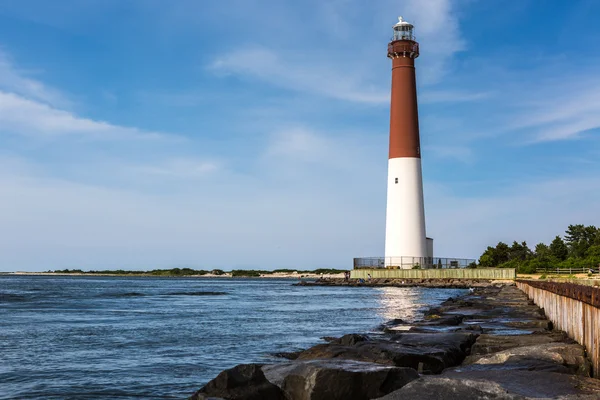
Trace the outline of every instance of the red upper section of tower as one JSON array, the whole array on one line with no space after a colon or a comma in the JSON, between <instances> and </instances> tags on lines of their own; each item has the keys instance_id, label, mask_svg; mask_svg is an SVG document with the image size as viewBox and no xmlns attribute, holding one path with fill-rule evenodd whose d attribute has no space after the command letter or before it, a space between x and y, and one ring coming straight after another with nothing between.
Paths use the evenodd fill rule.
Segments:
<instances>
[{"instance_id":1,"label":"red upper section of tower","mask_svg":"<svg viewBox=\"0 0 600 400\"><path fill-rule=\"evenodd\" d=\"M390 115L390 128L389 159L405 157L421 158L418 116L416 81L414 62L419 55L419 45L414 39L413 26L400 18L398 23L394 27L394 36L388 47L388 57L392 59L392 81Z\"/></svg>"}]
</instances>

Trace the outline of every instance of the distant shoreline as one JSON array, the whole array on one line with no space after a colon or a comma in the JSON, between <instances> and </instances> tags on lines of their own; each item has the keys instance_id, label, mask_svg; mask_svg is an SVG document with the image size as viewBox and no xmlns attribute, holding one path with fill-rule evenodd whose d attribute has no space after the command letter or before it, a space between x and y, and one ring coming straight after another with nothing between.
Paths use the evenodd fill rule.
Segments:
<instances>
[{"instance_id":1,"label":"distant shoreline","mask_svg":"<svg viewBox=\"0 0 600 400\"><path fill-rule=\"evenodd\" d=\"M157 275L149 273L109 273L75 272L71 273L59 272L38 272L16 271L14 272L2 272L0 275L38 276L87 276L110 277L148 277L187 278L246 278L269 279L296 279L345 278L343 273L330 274L304 273L300 272L294 273L284 273L278 272L261 274L257 276L235 276L230 272L226 272L222 274L199 274L185 275L169 274Z\"/></svg>"}]
</instances>

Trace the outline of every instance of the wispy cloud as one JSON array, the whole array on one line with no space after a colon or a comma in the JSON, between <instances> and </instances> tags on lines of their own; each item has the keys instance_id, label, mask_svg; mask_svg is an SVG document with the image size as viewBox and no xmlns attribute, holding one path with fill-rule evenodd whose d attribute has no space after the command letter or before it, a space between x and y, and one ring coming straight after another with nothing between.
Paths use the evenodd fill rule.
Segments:
<instances>
[{"instance_id":1,"label":"wispy cloud","mask_svg":"<svg viewBox=\"0 0 600 400\"><path fill-rule=\"evenodd\" d=\"M408 0L405 8L407 13L406 17L414 21L417 39L427 52L427 60L424 64L421 71L425 82L430 84L439 82L451 69L450 63L454 55L466 49L466 42L463 38L460 30L459 15L455 9L456 2L451 0ZM397 1L392 1L393 7L399 9Z\"/></svg>"},{"instance_id":2,"label":"wispy cloud","mask_svg":"<svg viewBox=\"0 0 600 400\"><path fill-rule=\"evenodd\" d=\"M332 98L343 100L366 103L388 103L389 95L386 90L365 87L359 76L354 76L343 69L324 63L315 63L307 62L305 58L292 55L281 56L274 51L266 48L255 47L257 48L240 50L219 56L209 67L214 72L239 75L256 79L283 88L326 96Z\"/></svg>"},{"instance_id":3,"label":"wispy cloud","mask_svg":"<svg viewBox=\"0 0 600 400\"><path fill-rule=\"evenodd\" d=\"M218 162L185 158L178 158L152 164L138 165L128 167L128 170L134 174L144 175L156 178L175 179L193 179L205 177L218 171L220 168Z\"/></svg>"},{"instance_id":4,"label":"wispy cloud","mask_svg":"<svg viewBox=\"0 0 600 400\"><path fill-rule=\"evenodd\" d=\"M320 168L324 174L326 170L339 172L352 170L355 174L363 176L373 172L374 165L377 165L378 153L382 161L386 158L385 146L374 141L372 137L364 132L345 132L341 134L331 132L325 133L303 127L279 128L269 137L264 154L274 166L283 160L287 163L293 163L291 168L306 168L306 164L313 164L313 169L308 170L312 173L318 173ZM355 162L361 159L368 159L368 162Z\"/></svg>"},{"instance_id":5,"label":"wispy cloud","mask_svg":"<svg viewBox=\"0 0 600 400\"><path fill-rule=\"evenodd\" d=\"M436 84L451 68L450 63L454 55L466 47L461 36L458 19L454 13L453 2L449 0L438 0L424 1L409 0L401 7L394 1L373 2L367 4L336 0L319 4L315 17L302 22L302 28L307 32L324 32L326 36L320 38L306 33L294 36L294 40L282 46L279 40L263 41L259 44L244 43L241 50L236 49L216 56L208 68L215 72L235 75L290 90L358 103L385 104L389 103L389 73L383 73L389 69L381 69L379 61L385 57L385 48L397 12L404 10L406 17L416 24L418 38L427 54L420 62L420 81L425 84ZM372 39L365 39L374 36L365 32L364 15L373 15L377 25L368 25L370 30L376 29L381 40L376 50ZM462 94L462 101L473 100L472 96ZM318 50L310 40L321 40ZM440 95L432 101L449 101ZM268 14L270 19L278 19L271 10ZM339 40L344 35L344 41Z\"/></svg>"},{"instance_id":6,"label":"wispy cloud","mask_svg":"<svg viewBox=\"0 0 600 400\"><path fill-rule=\"evenodd\" d=\"M38 80L31 78L27 72L16 67L9 54L4 51L0 47L0 88L49 105L63 107L67 107L72 103L62 92L47 85Z\"/></svg>"},{"instance_id":7,"label":"wispy cloud","mask_svg":"<svg viewBox=\"0 0 600 400\"><path fill-rule=\"evenodd\" d=\"M100 139L153 139L165 137L163 134L143 131L137 128L124 127L111 124L107 122L88 119L79 117L72 113L52 107L46 104L25 98L12 93L0 92L0 131L30 136L38 136L55 137L63 135L84 135L91 138Z\"/></svg>"},{"instance_id":8,"label":"wispy cloud","mask_svg":"<svg viewBox=\"0 0 600 400\"><path fill-rule=\"evenodd\" d=\"M442 103L452 103L471 102L486 99L492 96L492 94L488 92L470 92L454 90L428 90L419 95L419 102L423 104Z\"/></svg>"},{"instance_id":9,"label":"wispy cloud","mask_svg":"<svg viewBox=\"0 0 600 400\"><path fill-rule=\"evenodd\" d=\"M430 182L425 188L428 225L428 233L435 238L444 238L436 243L436 253L441 255L450 254L466 257L478 257L486 246L502 241L508 242L525 240L532 246L540 242L550 242L555 235L564 231L568 225L573 223L600 224L600 215L596 211L596 205L600 200L600 182L594 175L559 179L547 179L535 182L527 182L509 187L502 191L480 196L472 196L467 192L461 192L445 184Z\"/></svg>"},{"instance_id":10,"label":"wispy cloud","mask_svg":"<svg viewBox=\"0 0 600 400\"><path fill-rule=\"evenodd\" d=\"M424 146L424 153L438 159L445 159L449 160L458 161L465 164L473 164L475 160L474 155L472 149L466 146L448 145L439 145L435 146Z\"/></svg>"},{"instance_id":11,"label":"wispy cloud","mask_svg":"<svg viewBox=\"0 0 600 400\"><path fill-rule=\"evenodd\" d=\"M529 103L529 112L525 115L520 116L517 123L512 125L516 128L525 128L534 130L534 134L527 143L536 143L581 138L585 132L600 128L600 82L594 73L594 76L583 77L579 76L576 80L569 79L569 81L552 84L552 93L543 87Z\"/></svg>"}]
</instances>

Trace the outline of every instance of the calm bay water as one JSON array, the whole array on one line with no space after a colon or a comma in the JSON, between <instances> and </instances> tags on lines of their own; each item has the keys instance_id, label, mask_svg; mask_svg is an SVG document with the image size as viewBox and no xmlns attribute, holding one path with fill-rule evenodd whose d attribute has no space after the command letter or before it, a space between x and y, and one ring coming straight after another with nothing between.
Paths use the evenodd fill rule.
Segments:
<instances>
[{"instance_id":1,"label":"calm bay water","mask_svg":"<svg viewBox=\"0 0 600 400\"><path fill-rule=\"evenodd\" d=\"M415 319L423 309L464 292L452 289L394 288L295 287L292 280L246 279L199 279L88 277L0 276L0 399L65 399L144 398L159 399L186 398L221 371L240 363L282 361L272 357L270 353L302 349L320 342L320 337L370 331L391 318Z\"/></svg>"}]
</instances>

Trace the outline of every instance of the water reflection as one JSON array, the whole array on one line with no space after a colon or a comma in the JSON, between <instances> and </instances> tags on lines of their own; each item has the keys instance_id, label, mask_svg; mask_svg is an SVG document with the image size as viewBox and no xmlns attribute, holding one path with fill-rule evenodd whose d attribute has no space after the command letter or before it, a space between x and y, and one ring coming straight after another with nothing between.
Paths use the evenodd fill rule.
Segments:
<instances>
[{"instance_id":1,"label":"water reflection","mask_svg":"<svg viewBox=\"0 0 600 400\"><path fill-rule=\"evenodd\" d=\"M377 299L380 305L378 308L378 314L386 321L394 319L401 319L409 323L422 318L425 311L428 305L439 303L451 297L456 297L466 293L466 290L458 289L430 289L415 287L409 287L405 288L399 287L383 287L375 289L378 295Z\"/></svg>"}]
</instances>

